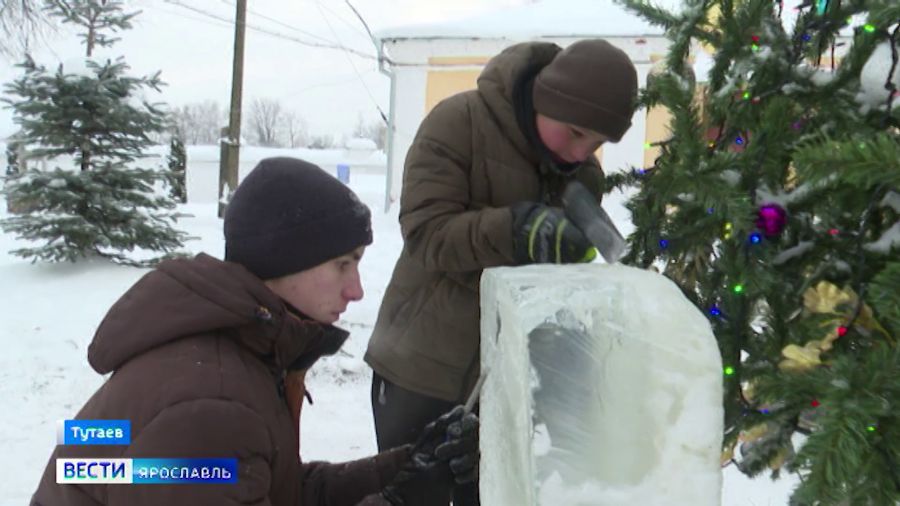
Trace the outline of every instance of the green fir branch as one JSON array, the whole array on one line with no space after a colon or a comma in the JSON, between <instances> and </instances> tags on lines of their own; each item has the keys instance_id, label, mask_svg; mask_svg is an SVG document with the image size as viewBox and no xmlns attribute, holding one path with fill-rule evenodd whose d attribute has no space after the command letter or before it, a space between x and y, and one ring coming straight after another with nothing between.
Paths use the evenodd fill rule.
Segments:
<instances>
[{"instance_id":1,"label":"green fir branch","mask_svg":"<svg viewBox=\"0 0 900 506\"><path fill-rule=\"evenodd\" d=\"M645 19L650 23L661 27L667 30L678 22L678 17L667 10L652 3L646 0L614 0L626 9Z\"/></svg>"},{"instance_id":2,"label":"green fir branch","mask_svg":"<svg viewBox=\"0 0 900 506\"><path fill-rule=\"evenodd\" d=\"M875 318L881 326L885 328L895 343L900 339L900 287L900 262L895 261L887 264L885 268L872 279L866 297L866 301L874 310Z\"/></svg>"}]
</instances>

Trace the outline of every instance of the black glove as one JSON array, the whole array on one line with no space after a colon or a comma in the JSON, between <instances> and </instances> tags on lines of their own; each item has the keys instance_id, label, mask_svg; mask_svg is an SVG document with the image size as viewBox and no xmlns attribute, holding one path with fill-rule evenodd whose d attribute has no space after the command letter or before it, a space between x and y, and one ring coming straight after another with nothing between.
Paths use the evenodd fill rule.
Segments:
<instances>
[{"instance_id":1,"label":"black glove","mask_svg":"<svg viewBox=\"0 0 900 506\"><path fill-rule=\"evenodd\" d=\"M402 496L402 490L407 483L416 476L430 468L434 465L420 453L415 453L410 446L410 458L398 472L390 483L382 489L381 496L393 506L405 506L405 501Z\"/></svg>"},{"instance_id":2,"label":"black glove","mask_svg":"<svg viewBox=\"0 0 900 506\"><path fill-rule=\"evenodd\" d=\"M512 206L513 222L514 254L518 264L539 263L565 263L590 262L596 257L597 251L578 228L566 218L562 209L532 202L523 202Z\"/></svg>"},{"instance_id":3,"label":"black glove","mask_svg":"<svg viewBox=\"0 0 900 506\"><path fill-rule=\"evenodd\" d=\"M479 419L474 413L465 413L463 406L458 406L427 425L417 441L411 448L409 460L401 469L390 484L383 489L382 496L394 506L403 506L402 489L405 484L418 475L440 465L448 465L456 483L462 484L474 481L478 474L478 439Z\"/></svg>"},{"instance_id":4,"label":"black glove","mask_svg":"<svg viewBox=\"0 0 900 506\"><path fill-rule=\"evenodd\" d=\"M458 420L451 422L446 428L446 440L435 449L434 454L438 460L448 462L456 484L463 484L473 482L478 478L479 448L479 418L473 413L463 413L463 406L457 406L450 414L459 412L461 416Z\"/></svg>"}]
</instances>

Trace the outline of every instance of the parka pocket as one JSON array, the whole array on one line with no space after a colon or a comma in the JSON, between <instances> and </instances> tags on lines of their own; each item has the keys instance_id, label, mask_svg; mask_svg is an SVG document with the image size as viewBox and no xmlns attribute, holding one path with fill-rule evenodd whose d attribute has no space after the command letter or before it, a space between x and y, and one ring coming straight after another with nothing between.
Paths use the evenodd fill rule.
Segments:
<instances>
[{"instance_id":1,"label":"parka pocket","mask_svg":"<svg viewBox=\"0 0 900 506\"><path fill-rule=\"evenodd\" d=\"M472 291L445 277L441 277L409 327L407 339L414 339L418 341L419 353L437 363L460 370L465 369L478 350L480 321L477 296Z\"/></svg>"}]
</instances>

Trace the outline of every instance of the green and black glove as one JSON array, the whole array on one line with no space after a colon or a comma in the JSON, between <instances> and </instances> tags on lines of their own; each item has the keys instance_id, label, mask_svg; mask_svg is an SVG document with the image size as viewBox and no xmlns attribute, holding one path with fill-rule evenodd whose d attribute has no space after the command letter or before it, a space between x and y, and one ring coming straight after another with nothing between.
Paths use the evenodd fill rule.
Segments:
<instances>
[{"instance_id":1,"label":"green and black glove","mask_svg":"<svg viewBox=\"0 0 900 506\"><path fill-rule=\"evenodd\" d=\"M590 262L596 257L597 251L581 231L570 221L566 218L562 209L533 202L523 202L512 206L513 224L514 254L518 264L539 263L567 263Z\"/></svg>"}]
</instances>

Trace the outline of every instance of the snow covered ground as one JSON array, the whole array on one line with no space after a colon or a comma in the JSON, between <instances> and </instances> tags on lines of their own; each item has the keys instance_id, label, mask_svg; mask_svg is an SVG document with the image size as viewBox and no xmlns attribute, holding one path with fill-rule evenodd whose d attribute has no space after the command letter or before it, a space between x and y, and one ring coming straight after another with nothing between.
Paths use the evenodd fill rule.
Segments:
<instances>
[{"instance_id":1,"label":"snow covered ground","mask_svg":"<svg viewBox=\"0 0 900 506\"><path fill-rule=\"evenodd\" d=\"M104 380L87 365L86 350L96 328L108 307L147 270L114 265L96 259L72 264L32 264L7 252L24 244L9 234L0 234L0 391L0 506L27 504L56 441L55 421L71 417ZM351 331L351 337L340 354L316 364L309 377L309 388L316 403L303 409L302 453L305 460L337 461L361 457L376 451L369 402L370 371L361 359L381 300L402 242L397 221L397 209L384 213L385 176L370 170L351 172L350 185L373 210L375 242L367 251L361 265L365 298L351 306L338 324ZM181 209L193 216L182 221L179 226L197 239L185 244L190 253L206 252L221 259L223 249L221 222L216 216L215 193L218 164L198 162L212 153L207 148L189 148L188 191L190 202ZM797 479L791 477L772 483L768 478L749 480L732 467L724 469L723 506L767 506L784 505ZM249 170L261 157L283 155L303 156L333 172L334 153L247 148L241 152L242 171ZM631 228L626 210L621 207L622 196L612 195L604 204L625 235ZM0 202L0 218L7 216L5 202Z\"/></svg>"}]
</instances>

